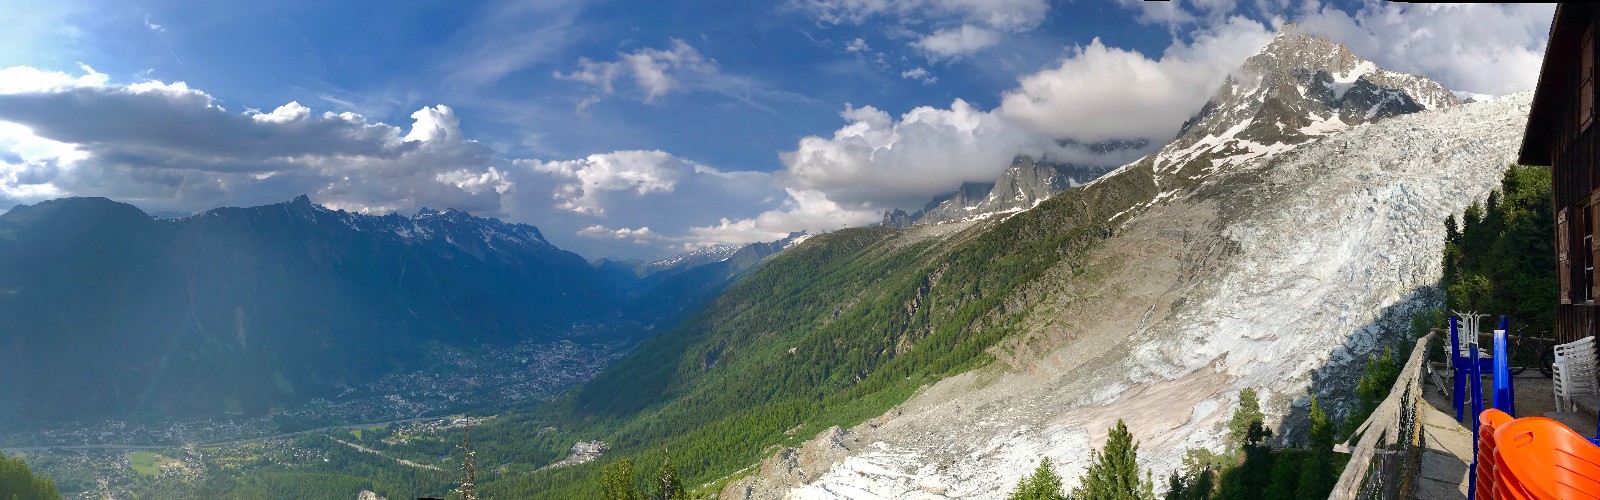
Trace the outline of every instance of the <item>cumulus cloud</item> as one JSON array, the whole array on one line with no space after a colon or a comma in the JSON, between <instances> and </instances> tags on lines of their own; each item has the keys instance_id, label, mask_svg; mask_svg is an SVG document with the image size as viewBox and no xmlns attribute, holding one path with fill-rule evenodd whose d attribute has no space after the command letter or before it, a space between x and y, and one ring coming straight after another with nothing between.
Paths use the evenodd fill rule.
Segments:
<instances>
[{"instance_id":1,"label":"cumulus cloud","mask_svg":"<svg viewBox=\"0 0 1600 500\"><path fill-rule=\"evenodd\" d=\"M695 240L719 243L769 241L799 230L822 231L877 222L886 208L918 208L934 196L950 192L964 182L993 182L1010 164L1015 155L1024 154L1081 164L1112 165L1130 160L1143 152L1126 152L1110 156L1098 155L1079 147L1065 147L1047 135L1041 134L993 111L983 111L958 98L948 108L918 107L897 117L871 106L847 107L840 115L847 123L829 137L809 136L800 140L795 150L779 154L786 168L776 174L776 181L785 190L782 204L752 217L720 220L717 224L691 228Z\"/></svg>"},{"instance_id":2,"label":"cumulus cloud","mask_svg":"<svg viewBox=\"0 0 1600 500\"><path fill-rule=\"evenodd\" d=\"M916 80L928 85L937 84L938 78L922 67L917 67L912 69L903 71L900 76L903 78Z\"/></svg>"},{"instance_id":3,"label":"cumulus cloud","mask_svg":"<svg viewBox=\"0 0 1600 500\"><path fill-rule=\"evenodd\" d=\"M1042 134L1091 142L1124 139L1145 139L1163 143L1174 135L1183 122L1200 108L1230 71L1270 42L1273 33L1265 26L1247 18L1236 17L1213 29L1195 32L1192 43L1173 42L1157 60L1136 52L1108 46L1096 38L1087 46L1076 47L1056 66L1021 78L1017 88L1004 94L999 112Z\"/></svg>"},{"instance_id":4,"label":"cumulus cloud","mask_svg":"<svg viewBox=\"0 0 1600 500\"><path fill-rule=\"evenodd\" d=\"M62 72L46 71L27 66L0 68L0 94L14 94L34 92L46 92L81 87L105 86L109 81L109 76L98 72L87 65L79 64L79 68L85 73L80 76L73 76Z\"/></svg>"},{"instance_id":5,"label":"cumulus cloud","mask_svg":"<svg viewBox=\"0 0 1600 500\"><path fill-rule=\"evenodd\" d=\"M861 38L855 38L852 42L848 43L844 49L848 52L866 52L871 50L866 41Z\"/></svg>"},{"instance_id":6,"label":"cumulus cloud","mask_svg":"<svg viewBox=\"0 0 1600 500\"><path fill-rule=\"evenodd\" d=\"M635 229L629 228L609 228L602 225L593 225L580 230L577 234L583 237L622 240L631 240L634 244L645 245L662 238L660 234L656 233L646 226Z\"/></svg>"},{"instance_id":7,"label":"cumulus cloud","mask_svg":"<svg viewBox=\"0 0 1600 500\"><path fill-rule=\"evenodd\" d=\"M1386 68L1428 76L1451 89L1498 95L1532 89L1536 83L1554 10L1554 4L1466 4L1454 5L1386 3L1368 2L1353 14L1329 6L1307 5L1297 18L1297 23L1308 32L1325 36L1345 44L1354 52Z\"/></svg>"},{"instance_id":8,"label":"cumulus cloud","mask_svg":"<svg viewBox=\"0 0 1600 500\"><path fill-rule=\"evenodd\" d=\"M684 78L699 79L718 73L716 62L703 56L692 46L680 39L672 39L670 49L643 48L632 52L618 54L618 59L611 61L595 61L585 57L579 60L579 69L567 73L555 72L554 77L586 83L597 88L602 96L617 93L618 81L630 82L645 103L651 103L657 98L684 87Z\"/></svg>"},{"instance_id":9,"label":"cumulus cloud","mask_svg":"<svg viewBox=\"0 0 1600 500\"><path fill-rule=\"evenodd\" d=\"M603 215L605 211L603 197L606 192L629 191L640 195L656 192L671 192L679 180L700 170L710 168L683 160L661 151L619 151L605 154L597 154L577 160L541 162L536 160L517 160L520 165L566 180L556 188L554 196L560 208L576 212Z\"/></svg>"},{"instance_id":10,"label":"cumulus cloud","mask_svg":"<svg viewBox=\"0 0 1600 500\"><path fill-rule=\"evenodd\" d=\"M823 192L812 190L791 189L786 189L787 196L780 206L762 213L754 217L734 220L722 217L718 224L691 228L688 241L698 244L712 244L716 243L735 244L778 240L795 231L819 232L869 224L880 221L881 213L877 210L845 207L833 201Z\"/></svg>"},{"instance_id":11,"label":"cumulus cloud","mask_svg":"<svg viewBox=\"0 0 1600 500\"><path fill-rule=\"evenodd\" d=\"M0 149L7 151L0 189L21 202L65 194L88 194L140 201L149 208L194 210L229 204L251 204L281 201L308 192L327 205L375 212L432 203L470 210L495 207L496 189L467 190L467 178L440 177L437 172L448 171L484 175L492 158L492 150L462 137L452 110L444 106L419 109L409 134L399 127L371 122L354 113L316 113L294 101L267 112L252 110L236 113L222 108L211 95L178 82L111 83L107 77L84 66L84 76L20 67L0 69Z\"/></svg>"},{"instance_id":12,"label":"cumulus cloud","mask_svg":"<svg viewBox=\"0 0 1600 500\"><path fill-rule=\"evenodd\" d=\"M999 34L993 31L968 24L964 24L958 28L952 29L942 29L924 36L911 44L928 54L931 59L937 60L945 58L957 58L975 53L993 46L999 43L1000 38Z\"/></svg>"},{"instance_id":13,"label":"cumulus cloud","mask_svg":"<svg viewBox=\"0 0 1600 500\"><path fill-rule=\"evenodd\" d=\"M542 221L550 234L568 230L583 238L572 243L577 248L600 248L604 241L623 239L679 248L691 247L702 242L688 227L711 224L730 214L755 214L782 203L785 191L775 185L771 175L763 172L721 170L662 151L636 150L596 154L573 160L514 160L508 173L514 186L503 202L508 213L517 219Z\"/></svg>"}]
</instances>

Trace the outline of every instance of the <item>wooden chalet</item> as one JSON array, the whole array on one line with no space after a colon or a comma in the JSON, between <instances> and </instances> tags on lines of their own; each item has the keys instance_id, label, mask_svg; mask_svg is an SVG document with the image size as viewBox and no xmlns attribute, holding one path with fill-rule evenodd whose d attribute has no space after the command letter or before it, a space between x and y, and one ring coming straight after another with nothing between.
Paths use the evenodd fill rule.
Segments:
<instances>
[{"instance_id":1,"label":"wooden chalet","mask_svg":"<svg viewBox=\"0 0 1600 500\"><path fill-rule=\"evenodd\" d=\"M1600 274L1595 273L1595 263L1600 260L1600 249L1595 236L1600 230L1600 127L1596 126L1596 87L1595 83L1597 30L1600 25L1600 5L1564 4L1557 8L1518 159L1519 164L1552 167L1559 299L1556 336L1560 342L1568 342L1597 333L1595 303L1600 291Z\"/></svg>"}]
</instances>

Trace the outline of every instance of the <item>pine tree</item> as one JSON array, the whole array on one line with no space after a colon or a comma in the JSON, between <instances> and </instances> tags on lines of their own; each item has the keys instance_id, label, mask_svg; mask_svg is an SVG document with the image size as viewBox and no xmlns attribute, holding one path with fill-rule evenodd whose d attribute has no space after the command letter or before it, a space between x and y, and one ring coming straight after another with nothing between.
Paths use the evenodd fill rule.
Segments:
<instances>
[{"instance_id":1,"label":"pine tree","mask_svg":"<svg viewBox=\"0 0 1600 500\"><path fill-rule=\"evenodd\" d=\"M1295 493L1295 498L1325 498L1332 489L1332 463L1333 427L1314 395L1311 401L1311 408L1309 416L1310 426L1310 452L1300 468L1300 476Z\"/></svg>"},{"instance_id":2,"label":"pine tree","mask_svg":"<svg viewBox=\"0 0 1600 500\"><path fill-rule=\"evenodd\" d=\"M1449 214L1445 222L1446 236L1446 242L1459 245L1461 238L1461 233L1459 224L1456 219L1454 214Z\"/></svg>"},{"instance_id":3,"label":"pine tree","mask_svg":"<svg viewBox=\"0 0 1600 500\"><path fill-rule=\"evenodd\" d=\"M1103 450L1097 450L1091 453L1091 465L1084 475L1083 484L1073 492L1072 498L1083 500L1154 500L1152 480L1148 474L1141 482L1137 460L1137 444L1123 421L1119 419L1114 427L1109 430L1109 437Z\"/></svg>"},{"instance_id":4,"label":"pine tree","mask_svg":"<svg viewBox=\"0 0 1600 500\"><path fill-rule=\"evenodd\" d=\"M1299 455L1284 453L1275 458L1270 475L1270 480L1263 497L1268 500L1292 500L1298 487L1299 475L1297 471L1302 464Z\"/></svg>"},{"instance_id":5,"label":"pine tree","mask_svg":"<svg viewBox=\"0 0 1600 500\"><path fill-rule=\"evenodd\" d=\"M669 461L664 461L657 474L654 485L655 489L651 500L685 500L687 495L680 481L676 476L676 472Z\"/></svg>"},{"instance_id":6,"label":"pine tree","mask_svg":"<svg viewBox=\"0 0 1600 500\"><path fill-rule=\"evenodd\" d=\"M1048 458L1044 458L1032 475L1019 481L1015 491L1009 496L1007 500L1065 500L1062 490L1061 479L1054 471Z\"/></svg>"},{"instance_id":7,"label":"pine tree","mask_svg":"<svg viewBox=\"0 0 1600 500\"><path fill-rule=\"evenodd\" d=\"M630 459L623 459L605 466L600 477L601 500L636 500L637 496L634 487L634 462Z\"/></svg>"},{"instance_id":8,"label":"pine tree","mask_svg":"<svg viewBox=\"0 0 1600 500\"><path fill-rule=\"evenodd\" d=\"M1261 443L1267 438L1271 436L1271 431L1264 426L1264 415L1260 409L1258 397L1253 388L1246 387L1240 391L1238 399L1238 407L1228 425L1229 431L1228 437L1231 445L1240 448Z\"/></svg>"},{"instance_id":9,"label":"pine tree","mask_svg":"<svg viewBox=\"0 0 1600 500\"><path fill-rule=\"evenodd\" d=\"M455 490L461 494L461 500L477 500L475 466L475 453L471 449L470 444L471 422L470 417L467 420L463 449L463 473L461 485Z\"/></svg>"}]
</instances>

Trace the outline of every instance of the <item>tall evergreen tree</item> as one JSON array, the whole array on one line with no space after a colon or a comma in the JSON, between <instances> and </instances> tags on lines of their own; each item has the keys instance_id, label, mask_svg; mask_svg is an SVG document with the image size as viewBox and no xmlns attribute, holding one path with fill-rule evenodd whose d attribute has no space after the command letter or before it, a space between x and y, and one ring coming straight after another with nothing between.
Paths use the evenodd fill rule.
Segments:
<instances>
[{"instance_id":1,"label":"tall evergreen tree","mask_svg":"<svg viewBox=\"0 0 1600 500\"><path fill-rule=\"evenodd\" d=\"M653 485L655 489L652 493L652 500L685 500L687 496L685 489L678 478L675 470L669 461L663 461L662 467L658 471Z\"/></svg>"},{"instance_id":2,"label":"tall evergreen tree","mask_svg":"<svg viewBox=\"0 0 1600 500\"><path fill-rule=\"evenodd\" d=\"M1032 475L1021 479L1016 488L1007 500L1065 500L1062 490L1061 478L1054 471L1048 458L1044 458Z\"/></svg>"},{"instance_id":3,"label":"tall evergreen tree","mask_svg":"<svg viewBox=\"0 0 1600 500\"><path fill-rule=\"evenodd\" d=\"M1317 399L1313 395L1309 414L1310 428L1309 453L1300 468L1300 476L1295 493L1295 498L1326 498L1333 486L1332 467L1333 426L1328 417L1322 409Z\"/></svg>"},{"instance_id":4,"label":"tall evergreen tree","mask_svg":"<svg viewBox=\"0 0 1600 500\"><path fill-rule=\"evenodd\" d=\"M600 477L601 500L637 500L637 495L634 486L634 464L632 459L623 459L605 466Z\"/></svg>"},{"instance_id":5,"label":"tall evergreen tree","mask_svg":"<svg viewBox=\"0 0 1600 500\"><path fill-rule=\"evenodd\" d=\"M1264 422L1265 417L1260 408L1257 394L1253 388L1246 387L1240 391L1238 398L1238 406L1228 425L1229 431L1229 445L1239 448L1261 443L1267 438L1271 436L1271 431L1265 427Z\"/></svg>"},{"instance_id":6,"label":"tall evergreen tree","mask_svg":"<svg viewBox=\"0 0 1600 500\"><path fill-rule=\"evenodd\" d=\"M1074 491L1072 497L1081 500L1154 500L1153 487L1149 474L1141 482L1137 460L1137 444L1123 421L1119 419L1114 427L1109 430L1109 437L1103 450L1097 450L1091 453L1091 464L1084 476L1082 485Z\"/></svg>"},{"instance_id":7,"label":"tall evergreen tree","mask_svg":"<svg viewBox=\"0 0 1600 500\"><path fill-rule=\"evenodd\" d=\"M1299 485L1299 474L1298 470L1303 464L1298 454L1283 453L1275 458L1271 469L1269 482L1263 496L1268 500L1293 500Z\"/></svg>"}]
</instances>

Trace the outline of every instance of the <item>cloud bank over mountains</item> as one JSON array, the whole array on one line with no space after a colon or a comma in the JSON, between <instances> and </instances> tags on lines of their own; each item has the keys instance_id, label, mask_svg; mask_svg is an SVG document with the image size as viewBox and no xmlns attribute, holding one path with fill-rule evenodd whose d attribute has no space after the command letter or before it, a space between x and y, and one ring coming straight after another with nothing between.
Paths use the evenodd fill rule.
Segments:
<instances>
[{"instance_id":1,"label":"cloud bank over mountains","mask_svg":"<svg viewBox=\"0 0 1600 500\"><path fill-rule=\"evenodd\" d=\"M182 82L113 77L82 65L75 71L54 71L25 66L0 68L0 209L64 195L107 196L151 210L201 211L209 208L282 202L302 193L329 207L373 213L447 207L539 225L556 243L589 256L649 256L711 244L773 240L799 230L818 231L874 223L885 208L914 208L964 182L992 182L1018 153L1105 167L1129 162L1146 151L1098 155L1071 143L1147 139L1152 150L1171 138L1232 70L1267 43L1283 23L1293 21L1309 32L1328 36L1386 67L1427 75L1454 89L1495 95L1530 88L1536 78L1552 8L1499 5L1431 6L1366 3L1352 13L1315 3L1292 5L1265 0L1250 6L1218 1L1122 4L1136 21L1170 28L1174 39L1157 55L1092 42L1064 48L1053 64L1019 74L1014 87L988 99L998 104L987 110L963 98L901 110L883 109L870 102L839 103L839 128L802 135L767 166L709 165L667 150L645 148L593 153L575 158L540 158L477 141L462 131L464 117L446 103L416 108L409 123L389 124L352 112L336 113L289 100L271 110L231 109L228 102ZM845 27L887 22L898 30L900 42L927 58L909 63L900 77L930 84L940 81L935 73L1037 28L1052 11L1043 0L800 0L787 6L820 24ZM743 98L758 87L676 37L663 47L637 46L577 61L549 78L574 82L580 108L605 99L625 99L663 107L679 92L710 91ZM873 50L867 41L857 37L841 50L848 55ZM758 107L760 102L741 98L733 102Z\"/></svg>"}]
</instances>

